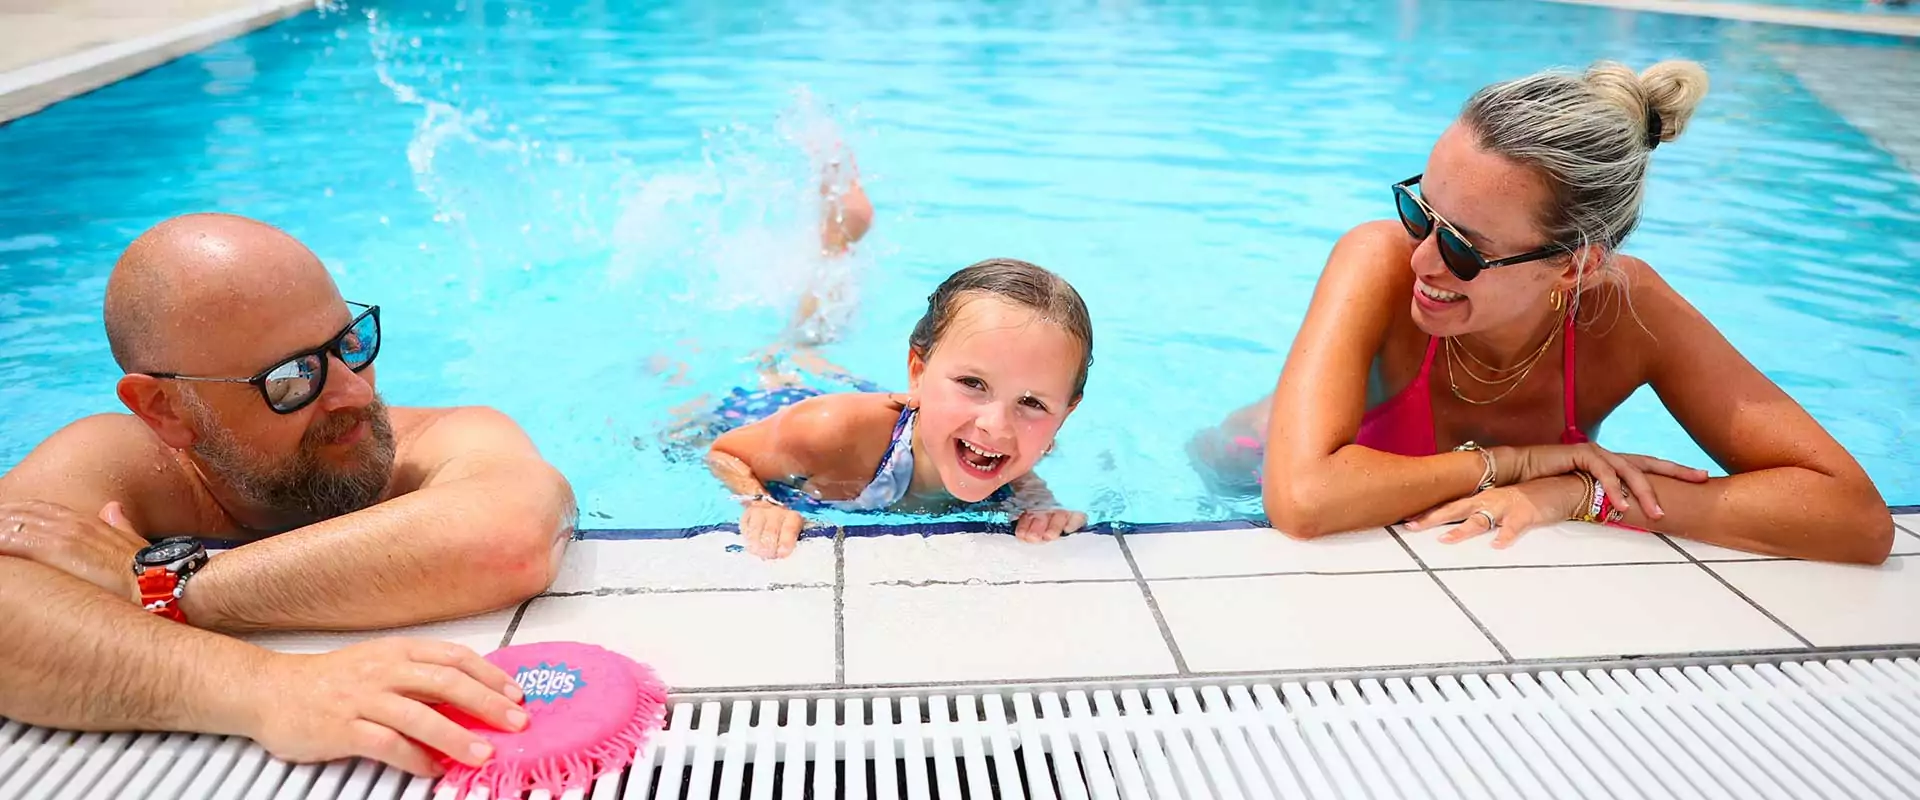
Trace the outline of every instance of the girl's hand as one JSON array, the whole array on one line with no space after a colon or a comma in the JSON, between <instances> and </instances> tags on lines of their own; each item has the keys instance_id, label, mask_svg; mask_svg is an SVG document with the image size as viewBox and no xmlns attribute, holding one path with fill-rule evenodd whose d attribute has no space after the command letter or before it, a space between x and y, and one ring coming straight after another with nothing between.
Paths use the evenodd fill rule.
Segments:
<instances>
[{"instance_id":1,"label":"girl's hand","mask_svg":"<svg viewBox=\"0 0 1920 800\"><path fill-rule=\"evenodd\" d=\"M1622 509L1630 509L1637 502L1651 519L1664 517L1648 475L1658 475L1695 483L1705 482L1708 478L1706 471L1647 456L1614 453L1591 443L1556 445L1503 448L1506 452L1496 454L1496 463L1503 458L1513 459L1516 466L1512 478L1502 483L1524 484L1540 479L1584 471L1598 479L1613 502Z\"/></svg>"},{"instance_id":2,"label":"girl's hand","mask_svg":"<svg viewBox=\"0 0 1920 800\"><path fill-rule=\"evenodd\" d=\"M1587 501L1586 483L1573 476L1557 476L1489 490L1478 495L1453 501L1423 514L1404 525L1409 531L1418 531L1453 522L1462 523L1439 539L1442 543L1451 544L1494 531L1493 549L1505 549L1529 529L1573 518L1574 507Z\"/></svg>"},{"instance_id":3,"label":"girl's hand","mask_svg":"<svg viewBox=\"0 0 1920 800\"><path fill-rule=\"evenodd\" d=\"M1033 543L1052 541L1064 534L1078 531L1084 528L1088 517L1083 513L1058 509L1040 509L1022 512L1016 522L1015 534L1022 541Z\"/></svg>"},{"instance_id":4,"label":"girl's hand","mask_svg":"<svg viewBox=\"0 0 1920 800\"><path fill-rule=\"evenodd\" d=\"M764 559L775 559L787 557L792 553L805 523L804 517L796 511L764 500L756 500L747 505L740 519L739 527L746 549L751 553Z\"/></svg>"}]
</instances>

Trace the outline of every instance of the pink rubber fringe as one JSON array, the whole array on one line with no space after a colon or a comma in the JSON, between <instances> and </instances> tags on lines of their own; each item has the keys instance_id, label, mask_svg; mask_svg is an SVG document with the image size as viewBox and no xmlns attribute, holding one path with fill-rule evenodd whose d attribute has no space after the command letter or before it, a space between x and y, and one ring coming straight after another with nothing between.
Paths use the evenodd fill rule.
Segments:
<instances>
[{"instance_id":1,"label":"pink rubber fringe","mask_svg":"<svg viewBox=\"0 0 1920 800\"><path fill-rule=\"evenodd\" d=\"M448 771L440 784L441 788L452 786L462 798L478 789L486 788L490 798L513 797L544 788L555 798L573 788L589 788L596 779L625 767L633 760L652 732L664 725L668 695L666 687L649 666L633 662L639 697L634 717L615 734L582 752L555 759L545 759L532 763L507 763L506 759L491 759L477 770L458 765Z\"/></svg>"}]
</instances>

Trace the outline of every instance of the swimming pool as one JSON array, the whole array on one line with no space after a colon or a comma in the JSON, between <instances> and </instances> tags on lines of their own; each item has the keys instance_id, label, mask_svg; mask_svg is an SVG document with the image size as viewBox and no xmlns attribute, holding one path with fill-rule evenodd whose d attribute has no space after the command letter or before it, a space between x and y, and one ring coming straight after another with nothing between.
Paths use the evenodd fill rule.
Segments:
<instances>
[{"instance_id":1,"label":"swimming pool","mask_svg":"<svg viewBox=\"0 0 1920 800\"><path fill-rule=\"evenodd\" d=\"M941 277L984 256L1024 257L1067 275L1091 303L1098 340L1088 396L1041 470L1063 500L1101 520L1157 522L1257 515L1256 501L1211 495L1182 452L1188 436L1271 387L1332 240L1355 222L1390 214L1388 184L1421 170L1428 146L1474 87L1554 64L1689 57L1708 64L1715 87L1686 137L1657 154L1647 220L1632 245L1862 459L1891 503L1920 502L1920 301L1920 181L1797 83L1767 52L1771 46L1910 47L1891 40L1512 0L1084 5L670 2L644 11L609 2L391 1L337 6L240 38L0 128L0 467L77 414L119 410L98 310L106 273L126 241L163 216L215 208L269 220L304 240L333 267L348 299L381 304L389 338L380 358L379 388L392 404L492 404L515 416L576 485L588 527L679 527L732 520L735 510L697 461L666 458L656 440L675 407L752 379L751 358L785 323L805 265L807 162L795 140L835 123L855 148L879 221L845 279L859 288L843 337L827 354L867 378L894 387L904 382L904 338ZM1607 423L1601 444L1705 465L1707 461L1645 391Z\"/></svg>"}]
</instances>

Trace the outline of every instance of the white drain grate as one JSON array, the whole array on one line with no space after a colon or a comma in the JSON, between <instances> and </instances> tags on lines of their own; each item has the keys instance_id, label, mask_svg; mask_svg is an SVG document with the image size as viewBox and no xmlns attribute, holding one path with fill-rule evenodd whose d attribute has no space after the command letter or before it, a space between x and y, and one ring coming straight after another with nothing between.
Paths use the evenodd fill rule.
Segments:
<instances>
[{"instance_id":1,"label":"white drain grate","mask_svg":"<svg viewBox=\"0 0 1920 800\"><path fill-rule=\"evenodd\" d=\"M674 705L668 724L627 772L600 780L586 796L594 800L953 799L1374 798L1896 798L1920 796L1920 666L1911 657L1452 675L1273 684L1262 682L1084 689L716 700ZM0 800L105 798L257 800L434 798L432 783L362 761L290 767L243 740L189 735L78 734L9 723L0 726Z\"/></svg>"}]
</instances>

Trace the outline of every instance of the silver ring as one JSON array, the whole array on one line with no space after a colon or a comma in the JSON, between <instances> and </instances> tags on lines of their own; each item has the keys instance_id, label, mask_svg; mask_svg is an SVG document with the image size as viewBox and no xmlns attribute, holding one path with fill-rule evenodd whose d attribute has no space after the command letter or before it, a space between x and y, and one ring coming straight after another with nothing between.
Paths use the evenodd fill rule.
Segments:
<instances>
[{"instance_id":1,"label":"silver ring","mask_svg":"<svg viewBox=\"0 0 1920 800\"><path fill-rule=\"evenodd\" d=\"M1470 516L1475 515L1483 517L1487 520L1487 527L1490 530L1498 526L1498 522L1490 512L1485 509L1476 509Z\"/></svg>"}]
</instances>

